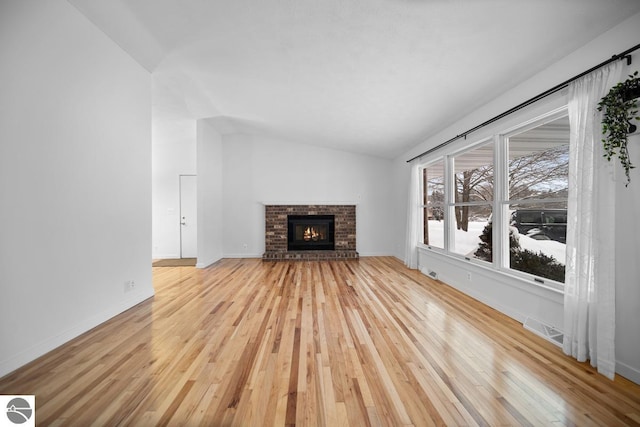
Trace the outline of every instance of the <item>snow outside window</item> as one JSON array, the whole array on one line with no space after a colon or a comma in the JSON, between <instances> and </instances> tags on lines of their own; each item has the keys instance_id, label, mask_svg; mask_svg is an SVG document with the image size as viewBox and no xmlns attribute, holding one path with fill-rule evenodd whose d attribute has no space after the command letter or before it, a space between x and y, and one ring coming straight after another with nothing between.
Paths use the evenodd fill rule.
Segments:
<instances>
[{"instance_id":1,"label":"snow outside window","mask_svg":"<svg viewBox=\"0 0 640 427\"><path fill-rule=\"evenodd\" d=\"M497 134L466 149L437 158L420 169L421 219L420 242L431 248L479 262L495 269L527 277L560 289L564 280L566 240L569 150L569 121L564 107L503 134Z\"/></svg>"},{"instance_id":2,"label":"snow outside window","mask_svg":"<svg viewBox=\"0 0 640 427\"><path fill-rule=\"evenodd\" d=\"M569 160L569 139L570 131L568 117L565 116L509 136L506 140L508 147L508 212L509 223L504 225L511 236L509 243L509 268L564 283L567 221L568 174Z\"/></svg>"},{"instance_id":3,"label":"snow outside window","mask_svg":"<svg viewBox=\"0 0 640 427\"><path fill-rule=\"evenodd\" d=\"M452 225L455 229L453 243L450 250L455 253L470 258L477 258L492 262L491 257L486 258L480 257L476 254L480 246L483 233L491 234L489 225L492 215L492 207L494 195L494 143L490 142L479 146L463 153L453 156L454 188L454 199L450 205L453 217Z\"/></svg>"},{"instance_id":4,"label":"snow outside window","mask_svg":"<svg viewBox=\"0 0 640 427\"><path fill-rule=\"evenodd\" d=\"M444 218L446 207L445 202L444 165L444 161L440 160L422 169L421 180L422 178L422 203L421 207L422 213L422 243L437 248L444 248Z\"/></svg>"}]
</instances>

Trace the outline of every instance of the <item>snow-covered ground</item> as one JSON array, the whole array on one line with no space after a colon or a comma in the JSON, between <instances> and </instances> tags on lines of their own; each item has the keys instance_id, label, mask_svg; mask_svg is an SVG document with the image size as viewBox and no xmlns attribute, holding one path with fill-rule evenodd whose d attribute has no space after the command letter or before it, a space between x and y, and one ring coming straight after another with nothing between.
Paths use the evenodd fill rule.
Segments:
<instances>
[{"instance_id":1,"label":"snow-covered ground","mask_svg":"<svg viewBox=\"0 0 640 427\"><path fill-rule=\"evenodd\" d=\"M473 256L473 254L481 242L479 238L488 222L469 222L468 231L456 230L455 235L455 253L469 256ZM536 253L541 252L549 256L553 256L560 264L565 264L566 244L552 240L536 240L521 234L518 237L520 245L523 249L527 249ZM441 248L444 246L444 221L439 221L429 220L429 229L430 245Z\"/></svg>"}]
</instances>

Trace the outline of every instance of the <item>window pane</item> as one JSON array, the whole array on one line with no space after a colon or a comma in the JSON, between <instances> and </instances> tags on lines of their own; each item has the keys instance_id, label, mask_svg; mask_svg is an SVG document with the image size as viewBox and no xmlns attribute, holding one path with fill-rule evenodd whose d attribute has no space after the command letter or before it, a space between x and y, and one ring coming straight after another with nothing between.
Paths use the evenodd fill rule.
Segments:
<instances>
[{"instance_id":1,"label":"window pane","mask_svg":"<svg viewBox=\"0 0 640 427\"><path fill-rule=\"evenodd\" d=\"M510 218L510 268L532 274L536 276L552 279L564 283L566 247L567 207L566 202L551 202L549 203L523 204L514 204L509 206Z\"/></svg>"},{"instance_id":2,"label":"window pane","mask_svg":"<svg viewBox=\"0 0 640 427\"><path fill-rule=\"evenodd\" d=\"M466 230L460 227L456 227L454 247L452 248L452 252L472 258L476 258L491 262L492 258L491 251L485 251L486 247L483 243L491 245L491 226L487 227L491 216L491 205L484 205L482 206L457 206L454 208L456 217L462 216L468 218Z\"/></svg>"},{"instance_id":3,"label":"window pane","mask_svg":"<svg viewBox=\"0 0 640 427\"><path fill-rule=\"evenodd\" d=\"M489 143L454 157L456 191L454 203L486 201L493 201L493 143Z\"/></svg>"},{"instance_id":4,"label":"window pane","mask_svg":"<svg viewBox=\"0 0 640 427\"><path fill-rule=\"evenodd\" d=\"M444 161L439 161L425 168L422 175L424 192L423 195L423 221L423 243L432 246L440 248L444 248L444 228L443 224L444 216Z\"/></svg>"},{"instance_id":5,"label":"window pane","mask_svg":"<svg viewBox=\"0 0 640 427\"><path fill-rule=\"evenodd\" d=\"M568 191L569 137L569 122L567 116L537 127L509 138L509 200L560 198L566 198Z\"/></svg>"},{"instance_id":6,"label":"window pane","mask_svg":"<svg viewBox=\"0 0 640 427\"><path fill-rule=\"evenodd\" d=\"M509 197L513 204L509 206L509 268L564 283L566 242L569 151L569 139L570 131L568 117L563 117L513 136L509 137ZM525 203L515 203L520 199Z\"/></svg>"},{"instance_id":7,"label":"window pane","mask_svg":"<svg viewBox=\"0 0 640 427\"><path fill-rule=\"evenodd\" d=\"M433 212L426 207L424 210L425 219L424 242L427 245L439 248L444 248L444 223L443 216L433 214Z\"/></svg>"},{"instance_id":8,"label":"window pane","mask_svg":"<svg viewBox=\"0 0 640 427\"><path fill-rule=\"evenodd\" d=\"M424 203L444 203L444 163L442 160L423 169L423 177L424 181L423 186L426 190Z\"/></svg>"}]
</instances>

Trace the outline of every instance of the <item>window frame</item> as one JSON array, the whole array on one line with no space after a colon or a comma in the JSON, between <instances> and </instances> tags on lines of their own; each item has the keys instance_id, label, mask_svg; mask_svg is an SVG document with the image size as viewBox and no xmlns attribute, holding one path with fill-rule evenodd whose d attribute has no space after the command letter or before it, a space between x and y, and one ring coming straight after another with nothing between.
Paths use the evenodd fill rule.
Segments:
<instances>
[{"instance_id":1,"label":"window frame","mask_svg":"<svg viewBox=\"0 0 640 427\"><path fill-rule=\"evenodd\" d=\"M566 104L504 129L499 129L486 136L447 152L443 152L419 164L420 176L419 189L421 200L420 208L419 247L474 264L506 276L516 277L533 284L561 291L564 289L564 283L510 268L508 225L510 220L509 206L515 202L522 205L523 199L509 199L509 138L564 117L568 116L568 107ZM453 252L452 245L455 240L455 207L464 205L469 206L487 205L487 202L455 202L455 170L454 158L486 144L493 144L493 200L489 203L492 209L493 235L493 258L491 262ZM445 210L444 215L444 248L423 243L424 229L424 219L423 215L426 204L421 204L424 199L423 169L443 161L444 173ZM567 202L567 198L544 199L544 201ZM526 199L526 203L534 203L540 199Z\"/></svg>"},{"instance_id":2,"label":"window frame","mask_svg":"<svg viewBox=\"0 0 640 427\"><path fill-rule=\"evenodd\" d=\"M419 225L418 229L419 235L418 243L424 247L435 250L442 251L446 251L447 241L446 231L448 227L447 222L447 197L446 192L447 184L446 182L448 173L445 158L440 157L419 166L419 179L420 203L418 207L419 211L418 217L419 219ZM439 163L442 163L443 173L443 184L444 200L441 206L443 210L443 221L444 225L443 238L443 247L439 247L429 243L424 243L425 229L424 231L425 221L424 213L430 206L425 196L426 191L424 175L426 170L430 167Z\"/></svg>"},{"instance_id":3,"label":"window frame","mask_svg":"<svg viewBox=\"0 0 640 427\"><path fill-rule=\"evenodd\" d=\"M449 245L446 250L451 254L458 256L468 261L478 262L484 264L489 262L480 259L474 258L455 252L455 241L456 221L455 208L467 206L471 207L476 206L491 206L492 213L495 205L495 140L492 136L478 140L467 146L455 151L448 155L449 169L447 176L445 178L445 184L448 178L450 183L449 189L445 188L445 195L449 195L449 199L445 198L449 220L450 227L445 230L445 234L449 234ZM491 160L494 168L494 177L493 179L494 193L491 201L463 202L455 202L457 189L455 165L455 158L460 157L481 147L492 144L493 155Z\"/></svg>"}]
</instances>

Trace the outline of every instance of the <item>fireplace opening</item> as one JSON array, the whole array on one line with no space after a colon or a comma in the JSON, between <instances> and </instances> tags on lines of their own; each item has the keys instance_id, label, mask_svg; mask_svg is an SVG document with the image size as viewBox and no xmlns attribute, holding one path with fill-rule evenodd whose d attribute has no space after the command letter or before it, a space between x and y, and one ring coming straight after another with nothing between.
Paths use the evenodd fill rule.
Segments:
<instances>
[{"instance_id":1,"label":"fireplace opening","mask_svg":"<svg viewBox=\"0 0 640 427\"><path fill-rule=\"evenodd\" d=\"M288 231L287 236L288 250L335 250L334 229L334 215L288 215Z\"/></svg>"}]
</instances>

